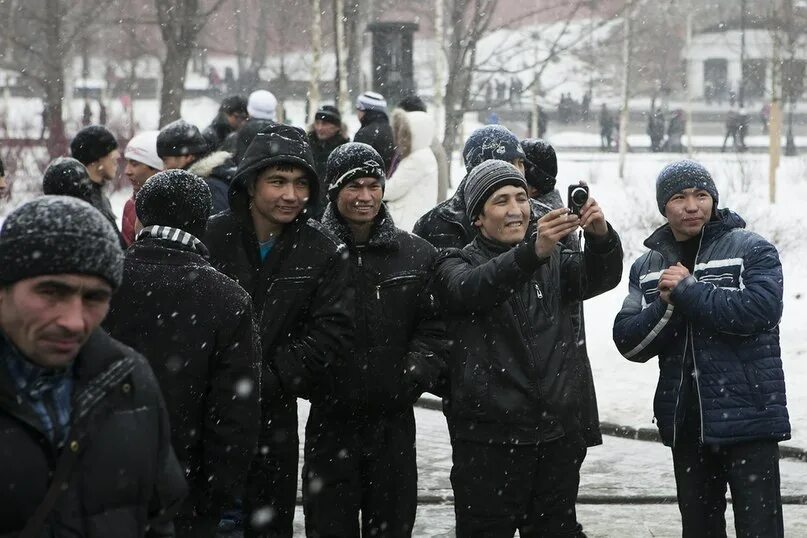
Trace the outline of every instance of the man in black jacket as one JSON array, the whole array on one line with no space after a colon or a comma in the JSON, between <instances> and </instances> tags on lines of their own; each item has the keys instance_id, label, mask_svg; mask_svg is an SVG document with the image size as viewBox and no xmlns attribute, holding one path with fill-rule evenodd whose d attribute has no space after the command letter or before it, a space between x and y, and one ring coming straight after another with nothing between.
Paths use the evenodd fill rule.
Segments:
<instances>
[{"instance_id":1,"label":"man in black jacket","mask_svg":"<svg viewBox=\"0 0 807 538\"><path fill-rule=\"evenodd\" d=\"M370 536L411 537L417 502L417 477L413 403L425 391L436 392L448 344L430 289L430 273L437 251L424 240L397 228L382 201L385 178L383 160L371 146L351 142L336 149L328 160L329 203L322 223L348 245L352 269L352 283L356 292L354 349L349 358L333 366L332 389L323 400L312 405L307 426L303 488L307 535L312 537L331 536Z\"/></svg>"},{"instance_id":2,"label":"man in black jacket","mask_svg":"<svg viewBox=\"0 0 807 538\"><path fill-rule=\"evenodd\" d=\"M343 126L340 112L335 106L325 105L316 110L314 122L308 134L308 139L312 152L318 177L325 183L319 197L316 218L320 218L328 202L327 195L327 184L325 180L327 172L327 161L332 152L338 147L350 141L343 133Z\"/></svg>"},{"instance_id":3,"label":"man in black jacket","mask_svg":"<svg viewBox=\"0 0 807 538\"><path fill-rule=\"evenodd\" d=\"M260 348L253 321L250 297L238 284L214 269L207 260L207 250L198 238L203 236L211 205L211 195L204 180L185 171L172 170L156 174L143 185L136 198L137 217L144 227L126 254L122 287L114 297L104 325L111 335L148 357L162 389L169 410L173 444L190 486L190 496L176 520L177 536L213 536L223 511L235 508L242 495L248 469L257 447L260 424L259 386L260 380Z\"/></svg>"},{"instance_id":4,"label":"man in black jacket","mask_svg":"<svg viewBox=\"0 0 807 538\"><path fill-rule=\"evenodd\" d=\"M568 345L573 329L570 317L561 313L565 305L597 295L617 285L621 277L622 251L617 234L609 226L594 199L590 199L578 218L564 209L552 211L539 221L537 233L527 237L531 213L526 181L514 165L491 159L473 169L466 180L464 193L470 220L481 234L463 249L443 252L436 266L437 290L447 316L448 334L453 343L449 364L450 396L445 408L452 437L454 466L452 473L458 536L512 536L518 528L522 536L584 536L574 514L580 464L587 449L581 432L579 398L574 369L574 350ZM587 243L583 255L562 249L556 242L580 227L585 230Z\"/></svg>"},{"instance_id":5,"label":"man in black jacket","mask_svg":"<svg viewBox=\"0 0 807 538\"><path fill-rule=\"evenodd\" d=\"M248 119L247 106L247 102L245 98L239 95L232 95L223 99L220 105L219 110L216 116L209 126L202 133L203 137L205 138L211 151L221 150L232 152L233 148L226 147L225 142L231 134L237 131L244 123Z\"/></svg>"},{"instance_id":6,"label":"man in black jacket","mask_svg":"<svg viewBox=\"0 0 807 538\"><path fill-rule=\"evenodd\" d=\"M168 417L158 384L146 360L98 328L108 309L111 295L121 282L123 257L116 234L102 214L83 201L61 196L44 196L22 206L9 216L0 233L0 474L3 486L0 492L0 536L16 536L24 529L29 536L75 537L80 536L174 536L170 519L184 496L187 487L171 446Z\"/></svg>"},{"instance_id":7,"label":"man in black jacket","mask_svg":"<svg viewBox=\"0 0 807 538\"><path fill-rule=\"evenodd\" d=\"M386 175L390 174L396 164L397 152L387 111L387 102L381 94L369 91L360 95L357 99L356 105L357 115L362 127L357 131L354 137L354 142L361 142L372 146L380 155L384 161Z\"/></svg>"},{"instance_id":8,"label":"man in black jacket","mask_svg":"<svg viewBox=\"0 0 807 538\"><path fill-rule=\"evenodd\" d=\"M439 204L420 218L415 225L413 232L428 241L439 250L449 248L462 248L473 240L478 232L468 219L464 191L465 177L451 198ZM467 173L482 162L494 159L511 163L524 174L525 155L517 137L506 128L498 125L487 125L476 130L470 135L463 148L463 157Z\"/></svg>"},{"instance_id":9,"label":"man in black jacket","mask_svg":"<svg viewBox=\"0 0 807 538\"><path fill-rule=\"evenodd\" d=\"M288 126L276 124L257 134L241 161L229 193L231 209L210 219L205 238L213 265L243 286L251 296L259 322L262 350L262 406L263 420L258 453L249 472L245 502L253 512L246 536L291 536L297 484L298 443L296 396L308 398L315 402L330 383L330 365L335 359L347 357L352 333L353 292L349 285L349 261L344 243L317 222L308 218L308 211L317 198L319 185L304 131Z\"/></svg>"}]
</instances>

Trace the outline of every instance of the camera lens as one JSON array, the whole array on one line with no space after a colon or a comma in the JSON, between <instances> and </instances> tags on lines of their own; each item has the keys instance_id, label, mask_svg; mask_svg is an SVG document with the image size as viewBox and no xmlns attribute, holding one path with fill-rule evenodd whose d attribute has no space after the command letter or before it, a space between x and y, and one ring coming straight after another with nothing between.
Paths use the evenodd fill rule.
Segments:
<instances>
[{"instance_id":1,"label":"camera lens","mask_svg":"<svg viewBox=\"0 0 807 538\"><path fill-rule=\"evenodd\" d=\"M572 191L571 196L573 203L579 206L583 206L587 202L588 198L588 190L581 188L577 188Z\"/></svg>"}]
</instances>

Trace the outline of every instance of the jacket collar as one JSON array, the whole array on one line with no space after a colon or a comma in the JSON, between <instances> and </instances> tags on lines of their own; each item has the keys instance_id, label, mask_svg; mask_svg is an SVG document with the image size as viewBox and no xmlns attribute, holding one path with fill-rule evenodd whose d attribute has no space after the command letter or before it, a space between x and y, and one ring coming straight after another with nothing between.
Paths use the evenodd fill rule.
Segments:
<instances>
[{"instance_id":1,"label":"jacket collar","mask_svg":"<svg viewBox=\"0 0 807 538\"><path fill-rule=\"evenodd\" d=\"M191 234L180 229L166 226L149 226L141 230L137 235L135 239L136 243L149 238L164 241L166 247L194 252L203 257L209 257L209 252L205 245L197 238Z\"/></svg>"},{"instance_id":2,"label":"jacket collar","mask_svg":"<svg viewBox=\"0 0 807 538\"><path fill-rule=\"evenodd\" d=\"M385 204L383 202L371 231L367 246L371 248L376 248L390 250L398 250L399 244L397 237L397 230ZM353 239L353 235L349 227L336 209L335 204L329 202L322 219L322 224L332 231L335 235L350 247L354 247L355 243Z\"/></svg>"},{"instance_id":3,"label":"jacket collar","mask_svg":"<svg viewBox=\"0 0 807 538\"><path fill-rule=\"evenodd\" d=\"M706 247L731 230L745 228L746 223L739 215L726 208L717 211L717 218L712 220L705 225L702 232L701 248ZM679 257L677 244L670 225L667 223L657 229L644 241L644 245L649 249L660 252L668 260L675 260Z\"/></svg>"}]
</instances>

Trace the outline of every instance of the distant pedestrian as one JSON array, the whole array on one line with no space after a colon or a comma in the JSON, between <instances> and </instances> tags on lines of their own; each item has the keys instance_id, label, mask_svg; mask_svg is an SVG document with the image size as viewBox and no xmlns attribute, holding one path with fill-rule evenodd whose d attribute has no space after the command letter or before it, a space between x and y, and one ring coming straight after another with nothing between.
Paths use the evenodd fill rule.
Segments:
<instances>
[{"instance_id":1,"label":"distant pedestrian","mask_svg":"<svg viewBox=\"0 0 807 538\"><path fill-rule=\"evenodd\" d=\"M248 119L241 126L235 134L235 150L233 154L233 159L236 165L240 163L241 159L259 131L271 126L277 125L277 113L278 103L274 94L267 90L256 90L249 95L247 103L247 109Z\"/></svg>"},{"instance_id":2,"label":"distant pedestrian","mask_svg":"<svg viewBox=\"0 0 807 538\"><path fill-rule=\"evenodd\" d=\"M655 108L648 116L647 133L650 139L651 152L657 152L661 151L664 138L665 128L665 120L664 115L660 108Z\"/></svg>"},{"instance_id":3,"label":"distant pedestrian","mask_svg":"<svg viewBox=\"0 0 807 538\"><path fill-rule=\"evenodd\" d=\"M347 128L343 123L339 109L332 105L323 105L316 111L313 124L311 125L307 134L312 153L314 158L317 174L324 187L320 192L318 207L312 216L317 219L321 217L327 205L327 187L324 182L327 174L327 160L331 153L338 147L350 141L345 134Z\"/></svg>"},{"instance_id":4,"label":"distant pedestrian","mask_svg":"<svg viewBox=\"0 0 807 538\"><path fill-rule=\"evenodd\" d=\"M381 94L374 92L365 92L358 97L356 103L356 112L362 127L354 135L354 141L368 144L378 151L384 161L386 167L385 171L388 175L397 163L397 154L387 110L387 102Z\"/></svg>"},{"instance_id":5,"label":"distant pedestrian","mask_svg":"<svg viewBox=\"0 0 807 538\"><path fill-rule=\"evenodd\" d=\"M599 116L600 136L600 147L601 151L611 151L612 147L615 127L614 117L608 109L606 104L602 103Z\"/></svg>"},{"instance_id":6,"label":"distant pedestrian","mask_svg":"<svg viewBox=\"0 0 807 538\"><path fill-rule=\"evenodd\" d=\"M104 127L107 123L108 119L107 114L107 109L102 100L98 98L97 102L99 111L99 119L98 123Z\"/></svg>"},{"instance_id":7,"label":"distant pedestrian","mask_svg":"<svg viewBox=\"0 0 807 538\"><path fill-rule=\"evenodd\" d=\"M433 154L437 162L438 170L438 194L437 199L438 203L444 201L447 197L449 186L449 165L446 153L442 144L440 133L438 133L435 126L435 132L430 145ZM427 112L427 108L425 102L417 95L411 95L403 98L399 101L398 107L407 112L419 111L423 112Z\"/></svg>"},{"instance_id":8,"label":"distant pedestrian","mask_svg":"<svg viewBox=\"0 0 807 538\"><path fill-rule=\"evenodd\" d=\"M92 124L93 116L90 101L87 99L85 99L83 108L81 126L86 127Z\"/></svg>"},{"instance_id":9,"label":"distant pedestrian","mask_svg":"<svg viewBox=\"0 0 807 538\"><path fill-rule=\"evenodd\" d=\"M124 205L121 230L124 241L129 246L134 242L137 229L137 217L135 207L135 200L137 194L148 179L163 169L163 163L157 152L157 143L158 131L146 131L137 134L129 141L124 152L125 165L124 174L132 185L132 195Z\"/></svg>"},{"instance_id":10,"label":"distant pedestrian","mask_svg":"<svg viewBox=\"0 0 807 538\"><path fill-rule=\"evenodd\" d=\"M667 133L667 139L665 142L665 149L670 152L680 153L684 151L684 147L682 142L682 138L686 130L686 119L684 111L681 109L676 109L672 114L668 124Z\"/></svg>"},{"instance_id":11,"label":"distant pedestrian","mask_svg":"<svg viewBox=\"0 0 807 538\"><path fill-rule=\"evenodd\" d=\"M227 96L222 100L217 113L211 123L202 133L208 143L210 151L215 151L219 149L233 153L235 148L235 137L228 138L240 128L247 120L248 116L246 99L240 95Z\"/></svg>"}]
</instances>

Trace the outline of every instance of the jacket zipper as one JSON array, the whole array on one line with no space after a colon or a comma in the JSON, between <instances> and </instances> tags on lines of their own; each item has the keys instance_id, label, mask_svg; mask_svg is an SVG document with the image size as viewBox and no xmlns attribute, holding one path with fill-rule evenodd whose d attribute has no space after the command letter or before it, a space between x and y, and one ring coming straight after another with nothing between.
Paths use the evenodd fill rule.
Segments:
<instances>
[{"instance_id":1,"label":"jacket zipper","mask_svg":"<svg viewBox=\"0 0 807 538\"><path fill-rule=\"evenodd\" d=\"M525 334L522 328L524 324L519 324L519 330L522 334L523 339L527 346L528 355L530 360L531 366L536 375L535 385L539 399L542 399L542 392L540 384L540 379L537 378L538 365L538 361L534 353L532 343L529 337L529 335ZM529 316L517 292L512 295L516 303L517 303L518 309L524 318L525 321L529 321Z\"/></svg>"},{"instance_id":2,"label":"jacket zipper","mask_svg":"<svg viewBox=\"0 0 807 538\"><path fill-rule=\"evenodd\" d=\"M694 345L694 338L693 331L687 331L690 339L690 351L692 355L693 363L693 371L695 377L699 408L700 428L700 435L701 443L704 443L704 426L703 409L701 397L701 392L699 382L699 376ZM696 270L698 257L702 246L705 229L703 229L701 233L698 249L694 259L692 275L694 279L694 274Z\"/></svg>"}]
</instances>

